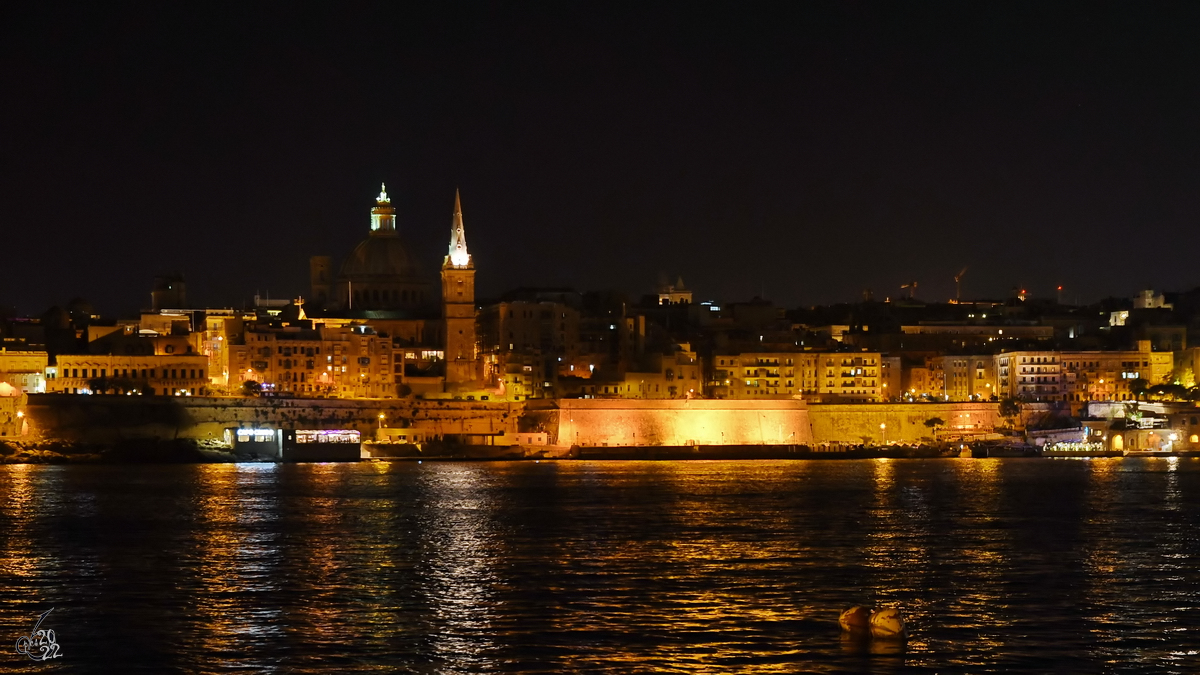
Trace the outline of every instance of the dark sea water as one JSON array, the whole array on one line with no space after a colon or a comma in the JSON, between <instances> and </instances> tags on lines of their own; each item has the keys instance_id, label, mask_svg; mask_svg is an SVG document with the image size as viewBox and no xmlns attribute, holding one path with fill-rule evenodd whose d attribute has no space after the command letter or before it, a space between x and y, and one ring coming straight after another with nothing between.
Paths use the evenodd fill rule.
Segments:
<instances>
[{"instance_id":1,"label":"dark sea water","mask_svg":"<svg viewBox=\"0 0 1200 675\"><path fill-rule=\"evenodd\" d=\"M0 474L0 638L0 672L424 672L457 673L528 672L1042 672L1183 673L1200 671L1200 459L1018 459L652 462L395 463L272 465L1 466ZM835 622L840 608L867 603L900 603L910 617L908 641L844 641ZM36 664L15 653L15 642L51 606L43 627L53 629L63 657Z\"/></svg>"}]
</instances>

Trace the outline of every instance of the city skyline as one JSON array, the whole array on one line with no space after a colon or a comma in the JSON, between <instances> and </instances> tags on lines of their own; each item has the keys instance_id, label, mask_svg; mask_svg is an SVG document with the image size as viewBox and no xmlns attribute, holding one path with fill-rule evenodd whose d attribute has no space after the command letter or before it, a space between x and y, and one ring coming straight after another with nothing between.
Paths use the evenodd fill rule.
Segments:
<instances>
[{"instance_id":1,"label":"city skyline","mask_svg":"<svg viewBox=\"0 0 1200 675\"><path fill-rule=\"evenodd\" d=\"M8 11L5 84L20 104L0 114L11 136L0 186L0 216L10 227L9 279L0 301L30 315L82 295L107 314L129 313L144 305L153 276L179 270L198 304L239 307L257 291L277 298L303 295L308 256L346 254L361 235L361 209L381 180L391 186L399 227L422 260L437 260L455 189L461 189L478 256L480 298L525 285L649 292L660 272L682 276L700 297L726 302L762 295L784 307L856 301L867 287L879 298L907 295L900 287L917 280L921 300L945 301L961 268L963 298L1004 298L1015 284L1047 298L1062 284L1065 300L1087 302L1149 288L1183 291L1200 284L1190 265L1200 207L1192 190L1200 141L1190 123L1197 96L1183 76L1197 49L1185 39L1192 8L990 8L823 5L703 16L672 11L566 8L544 13L446 7L419 11L280 15L258 8L223 19L175 8L151 13L31 7Z\"/></svg>"},{"instance_id":2,"label":"city skyline","mask_svg":"<svg viewBox=\"0 0 1200 675\"><path fill-rule=\"evenodd\" d=\"M352 672L1182 672L1200 651L1200 544L1192 515L1200 509L1200 97L1199 4L831 0L782 3L10 3L0 6L0 225L6 252L0 303L0 623L12 664L51 661L74 670Z\"/></svg>"}]
</instances>

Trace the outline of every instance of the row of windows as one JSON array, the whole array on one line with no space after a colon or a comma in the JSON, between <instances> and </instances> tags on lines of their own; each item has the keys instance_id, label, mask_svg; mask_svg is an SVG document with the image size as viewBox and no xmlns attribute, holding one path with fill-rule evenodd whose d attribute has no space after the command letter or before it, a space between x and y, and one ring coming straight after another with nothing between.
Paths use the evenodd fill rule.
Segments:
<instances>
[{"instance_id":1,"label":"row of windows","mask_svg":"<svg viewBox=\"0 0 1200 675\"><path fill-rule=\"evenodd\" d=\"M780 387L780 381L778 380L773 381L761 380L745 380L745 386L747 387L756 388L761 386L768 387ZM786 380L786 387L790 389L794 387L794 380Z\"/></svg>"},{"instance_id":2,"label":"row of windows","mask_svg":"<svg viewBox=\"0 0 1200 675\"><path fill-rule=\"evenodd\" d=\"M290 356L294 354L298 356L307 356L311 357L315 355L319 355L321 351L319 346L313 347L289 347L277 346L277 354L285 356Z\"/></svg>"},{"instance_id":3,"label":"row of windows","mask_svg":"<svg viewBox=\"0 0 1200 675\"><path fill-rule=\"evenodd\" d=\"M188 389L180 389L170 388L163 391L163 395L176 396L187 396L194 395L197 391ZM93 393L85 388L70 388L64 389L64 393L78 394L81 393ZM153 388L148 392L142 392L150 395L154 395Z\"/></svg>"},{"instance_id":4,"label":"row of windows","mask_svg":"<svg viewBox=\"0 0 1200 675\"><path fill-rule=\"evenodd\" d=\"M1057 383L1057 378L1044 376L1031 376L1029 377L1021 377L1019 382L1026 383Z\"/></svg>"},{"instance_id":5,"label":"row of windows","mask_svg":"<svg viewBox=\"0 0 1200 675\"><path fill-rule=\"evenodd\" d=\"M60 372L62 378L104 378L109 377L107 368L62 368ZM151 379L157 378L157 369L129 369L113 369L112 378L128 378ZM166 379L196 379L205 377L203 369L170 369L162 368L162 376ZM56 374L51 374L51 379L55 378Z\"/></svg>"}]
</instances>

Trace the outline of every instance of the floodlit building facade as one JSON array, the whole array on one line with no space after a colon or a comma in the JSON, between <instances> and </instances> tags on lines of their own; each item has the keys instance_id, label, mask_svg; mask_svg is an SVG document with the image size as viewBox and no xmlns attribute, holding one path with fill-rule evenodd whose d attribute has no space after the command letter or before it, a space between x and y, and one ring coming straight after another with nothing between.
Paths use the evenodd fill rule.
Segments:
<instances>
[{"instance_id":1,"label":"floodlit building facade","mask_svg":"<svg viewBox=\"0 0 1200 675\"><path fill-rule=\"evenodd\" d=\"M882 355L877 352L840 352L819 354L818 383L821 400L831 402L878 402L882 400L881 391L881 365Z\"/></svg>"},{"instance_id":2,"label":"floodlit building facade","mask_svg":"<svg viewBox=\"0 0 1200 675\"><path fill-rule=\"evenodd\" d=\"M938 373L942 388L941 396L944 400L955 401L987 401L998 395L996 389L996 360L994 356L990 355L947 355L933 359L933 370Z\"/></svg>"},{"instance_id":3,"label":"floodlit building facade","mask_svg":"<svg viewBox=\"0 0 1200 675\"><path fill-rule=\"evenodd\" d=\"M50 376L45 386L48 393L161 395L207 395L209 382L207 371L208 359L202 354L180 355L164 355L148 354L138 355L83 354L79 355L58 355L56 366L49 370Z\"/></svg>"},{"instance_id":4,"label":"floodlit building facade","mask_svg":"<svg viewBox=\"0 0 1200 675\"><path fill-rule=\"evenodd\" d=\"M821 354L806 352L763 352L759 353L719 354L712 356L712 376L709 381L708 395L715 398L744 400L758 398L790 398L815 395L819 390L817 371Z\"/></svg>"},{"instance_id":5,"label":"floodlit building facade","mask_svg":"<svg viewBox=\"0 0 1200 675\"><path fill-rule=\"evenodd\" d=\"M4 349L0 349L0 382L3 382L24 393L41 393L46 391L46 373L48 361L48 354L44 351L11 351Z\"/></svg>"}]
</instances>

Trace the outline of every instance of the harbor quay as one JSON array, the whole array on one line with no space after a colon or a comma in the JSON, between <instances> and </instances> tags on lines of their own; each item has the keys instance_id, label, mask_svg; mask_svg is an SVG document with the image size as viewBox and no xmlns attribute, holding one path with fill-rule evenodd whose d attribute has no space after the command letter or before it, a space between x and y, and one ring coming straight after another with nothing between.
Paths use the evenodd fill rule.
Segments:
<instances>
[{"instance_id":1,"label":"harbor quay","mask_svg":"<svg viewBox=\"0 0 1200 675\"><path fill-rule=\"evenodd\" d=\"M364 457L415 457L434 448L471 458L623 456L606 448L757 448L765 456L776 456L763 448L803 448L807 451L835 451L857 446L871 447L969 444L1000 438L1008 423L995 402L946 403L811 404L798 400L743 401L727 400L639 400L565 399L516 402L403 399L286 399L223 397L106 397L31 394L24 405L22 448L50 449L66 458L73 454L100 455L134 445L142 449L138 459L170 459L180 447L197 452L196 459L287 458L281 447L299 448L307 443L330 449L339 442L361 445ZM1083 443L1085 431L1073 427L1052 432L1029 431L1027 435ZM1021 415L1030 422L1058 413L1054 404L1029 404ZM297 453L293 458L358 459L357 451L351 455Z\"/></svg>"}]
</instances>

